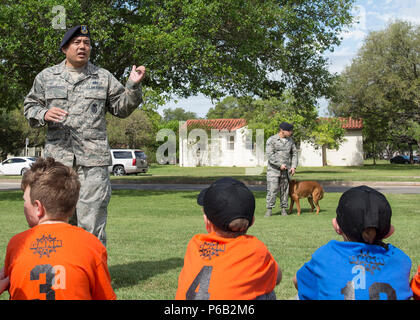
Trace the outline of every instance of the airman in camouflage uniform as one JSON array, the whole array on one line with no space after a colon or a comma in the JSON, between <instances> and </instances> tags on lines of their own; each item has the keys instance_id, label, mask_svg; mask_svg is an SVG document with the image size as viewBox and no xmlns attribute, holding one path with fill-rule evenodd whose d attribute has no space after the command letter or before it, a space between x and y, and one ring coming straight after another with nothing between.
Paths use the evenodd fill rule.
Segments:
<instances>
[{"instance_id":1,"label":"airman in camouflage uniform","mask_svg":"<svg viewBox=\"0 0 420 320\"><path fill-rule=\"evenodd\" d=\"M286 210L288 203L289 181L289 174L293 175L297 166L297 150L293 139L291 138L293 127L292 125L286 122L282 122L279 127L279 133L270 137L267 141L266 145L267 165L267 188L266 205L267 211L265 215L267 217L272 216L272 209L275 205L277 193L280 191L280 197L281 215L287 215Z\"/></svg>"},{"instance_id":2,"label":"airman in camouflage uniform","mask_svg":"<svg viewBox=\"0 0 420 320\"><path fill-rule=\"evenodd\" d=\"M112 164L107 137L105 115L107 111L115 116L123 118L129 116L139 105L142 101L141 83L145 74L145 67L133 67L125 87L108 71L95 66L88 61L91 49L89 31L86 26L78 26L68 30L59 48L66 54L66 59L59 64L45 69L36 76L32 87L24 102L24 115L28 120L31 127L41 127L47 125L47 132L44 153L45 157L52 157L77 171L81 182L80 196L72 222L97 236L102 243L106 246L106 236L105 229L107 217L107 207L111 194L111 186L107 167Z\"/></svg>"}]
</instances>

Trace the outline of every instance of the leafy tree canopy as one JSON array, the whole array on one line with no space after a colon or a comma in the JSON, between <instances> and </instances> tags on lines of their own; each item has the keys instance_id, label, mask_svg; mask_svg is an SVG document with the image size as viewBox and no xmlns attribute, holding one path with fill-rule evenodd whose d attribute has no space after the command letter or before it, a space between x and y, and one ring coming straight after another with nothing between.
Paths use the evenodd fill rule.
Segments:
<instances>
[{"instance_id":1,"label":"leafy tree canopy","mask_svg":"<svg viewBox=\"0 0 420 320\"><path fill-rule=\"evenodd\" d=\"M196 119L197 117L196 113L189 111L187 111L180 107L178 107L174 109L168 108L163 110L163 120L166 121L178 120L179 121L185 121L189 119Z\"/></svg>"},{"instance_id":2,"label":"leafy tree canopy","mask_svg":"<svg viewBox=\"0 0 420 320\"><path fill-rule=\"evenodd\" d=\"M254 130L259 129L263 129L265 139L277 133L281 122L286 121L294 125L294 138L297 143L304 140L310 142L316 146L325 146L329 148L337 148L342 141L344 130L338 120L330 119L318 119L316 110L312 109L303 114L299 110L296 106L296 101L292 94L285 92L281 98L258 99L227 97L209 110L207 117L211 119L224 118L246 118L249 128Z\"/></svg>"},{"instance_id":3,"label":"leafy tree canopy","mask_svg":"<svg viewBox=\"0 0 420 320\"><path fill-rule=\"evenodd\" d=\"M365 142L378 145L384 141L411 144L420 142L417 132L420 121L420 26L402 21L398 21L388 25L384 30L372 32L366 38L364 44L359 51L356 57L340 76L336 85L336 93L329 106L329 110L334 114L340 116L363 117Z\"/></svg>"},{"instance_id":4,"label":"leafy tree canopy","mask_svg":"<svg viewBox=\"0 0 420 320\"><path fill-rule=\"evenodd\" d=\"M60 62L65 56L57 50L65 31L61 26L68 28L78 24L89 24L93 41L92 62L109 70L121 81L126 75L126 67L142 64L149 70L144 85L161 97L175 96L186 97L200 93L216 99L227 95L280 96L284 90L291 90L301 106L311 105L316 98L328 94L332 77L328 71L326 61L322 55L340 42L339 32L352 22L351 10L354 0L309 0L305 1L275 0L107 0L101 1L73 0L3 0L0 9L0 108L14 108L21 103L31 86L35 75L44 68Z\"/></svg>"}]
</instances>

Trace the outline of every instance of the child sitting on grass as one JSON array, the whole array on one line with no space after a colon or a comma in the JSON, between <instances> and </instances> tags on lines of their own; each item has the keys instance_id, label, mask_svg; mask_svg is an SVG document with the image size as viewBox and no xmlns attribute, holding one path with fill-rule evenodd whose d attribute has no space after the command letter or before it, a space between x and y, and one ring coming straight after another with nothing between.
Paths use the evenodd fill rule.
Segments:
<instances>
[{"instance_id":1,"label":"child sitting on grass","mask_svg":"<svg viewBox=\"0 0 420 320\"><path fill-rule=\"evenodd\" d=\"M264 244L255 237L247 234L248 229L254 222L255 200L253 193L241 182L231 178L223 178L216 181L200 193L197 200L198 204L203 206L205 226L208 234L197 234L189 241L184 260L184 265L179 276L176 299L199 300L230 300L275 299L274 287L281 282L281 271L273 257Z\"/></svg>"},{"instance_id":2,"label":"child sitting on grass","mask_svg":"<svg viewBox=\"0 0 420 320\"><path fill-rule=\"evenodd\" d=\"M78 176L74 170L51 158L44 159L39 158L23 176L21 185L24 192L24 213L30 229L14 236L9 242L7 248L3 279L10 279L9 293L11 299L25 300L30 299L65 300L115 299L116 296L112 288L107 263L107 251L100 241L93 235L79 227L73 226L67 223L74 212L78 199L80 187Z\"/></svg>"},{"instance_id":3,"label":"child sitting on grass","mask_svg":"<svg viewBox=\"0 0 420 320\"><path fill-rule=\"evenodd\" d=\"M350 300L409 299L412 295L409 285L409 278L411 266L411 260L404 252L390 244L385 244L382 240L392 235L394 228L391 224L392 210L385 196L373 189L366 186L360 186L347 190L341 197L336 211L337 215L332 222L335 231L344 238L344 242L332 240L314 252L311 260L303 265L297 272L293 280L300 300Z\"/></svg>"}]
</instances>

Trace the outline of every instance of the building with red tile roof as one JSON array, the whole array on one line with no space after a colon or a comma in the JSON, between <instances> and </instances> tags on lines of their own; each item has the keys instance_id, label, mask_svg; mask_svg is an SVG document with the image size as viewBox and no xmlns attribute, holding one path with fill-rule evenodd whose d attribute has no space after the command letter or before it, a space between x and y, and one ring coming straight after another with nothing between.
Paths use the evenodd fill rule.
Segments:
<instances>
[{"instance_id":1,"label":"building with red tile roof","mask_svg":"<svg viewBox=\"0 0 420 320\"><path fill-rule=\"evenodd\" d=\"M260 166L266 164L265 159L261 160L261 152L257 154L255 143L252 143L252 134L256 134L256 132L249 132L246 119L240 118L238 119L191 119L186 121L181 128L185 129L184 137L180 136L180 154L179 161L181 166L230 166L247 167ZM359 119L339 117L338 118L346 132L343 142L338 150L331 150L321 146L314 146L304 141L300 142L299 163L300 166L316 166L329 165L342 166L363 165L363 140L362 136L363 120ZM193 129L203 129L194 131Z\"/></svg>"}]
</instances>

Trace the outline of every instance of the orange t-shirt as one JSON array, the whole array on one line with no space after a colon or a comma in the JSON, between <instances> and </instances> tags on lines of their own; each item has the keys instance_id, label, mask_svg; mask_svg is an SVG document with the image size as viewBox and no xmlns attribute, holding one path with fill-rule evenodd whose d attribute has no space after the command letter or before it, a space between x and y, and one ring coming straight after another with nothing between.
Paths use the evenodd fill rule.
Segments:
<instances>
[{"instance_id":1,"label":"orange t-shirt","mask_svg":"<svg viewBox=\"0 0 420 320\"><path fill-rule=\"evenodd\" d=\"M420 300L420 266L419 264L418 269L416 274L413 278L411 284L411 288L413 292L413 298L416 300Z\"/></svg>"},{"instance_id":2,"label":"orange t-shirt","mask_svg":"<svg viewBox=\"0 0 420 320\"><path fill-rule=\"evenodd\" d=\"M7 249L5 263L5 273L10 279L10 299L15 300L40 299L45 300L85 300L96 299L100 300L117 299L111 285L110 276L107 264L107 254L106 249L96 237L83 229L64 223L55 223L53 224L41 224L14 236L9 242Z\"/></svg>"},{"instance_id":3,"label":"orange t-shirt","mask_svg":"<svg viewBox=\"0 0 420 320\"><path fill-rule=\"evenodd\" d=\"M251 300L268 293L272 292L276 285L278 266L271 254L263 243L254 236L245 235L234 238L224 238L213 233L195 235L189 242L184 259L184 265L179 276L177 290L175 299L180 300Z\"/></svg>"}]
</instances>

